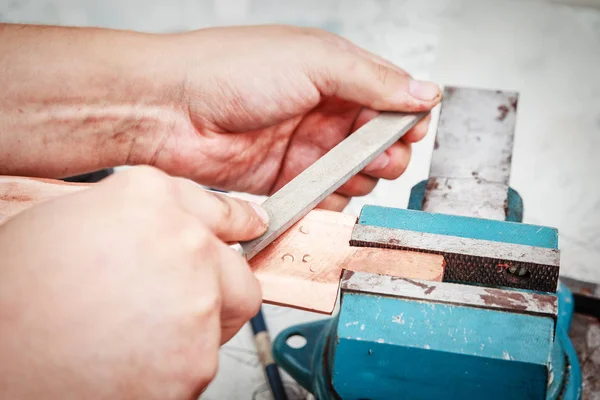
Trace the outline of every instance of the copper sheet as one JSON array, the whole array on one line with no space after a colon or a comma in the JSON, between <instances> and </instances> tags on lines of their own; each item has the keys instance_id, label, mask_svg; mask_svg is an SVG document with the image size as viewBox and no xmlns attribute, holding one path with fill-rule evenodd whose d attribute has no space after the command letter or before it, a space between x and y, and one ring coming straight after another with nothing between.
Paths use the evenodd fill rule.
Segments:
<instances>
[{"instance_id":1,"label":"copper sheet","mask_svg":"<svg viewBox=\"0 0 600 400\"><path fill-rule=\"evenodd\" d=\"M339 287L339 283L343 269L403 277L437 281L442 281L444 266L443 256L409 251L362 247L350 247L349 243L353 225L357 222L355 217L340 213L316 209L312 211L251 260L250 264L261 283L265 302L330 314L334 309ZM89 186L85 184L74 184L53 180L0 176L0 224L22 211L40 202L73 192Z\"/></svg>"},{"instance_id":2,"label":"copper sheet","mask_svg":"<svg viewBox=\"0 0 600 400\"><path fill-rule=\"evenodd\" d=\"M444 266L443 256L416 252L379 248L353 247L349 245L353 226L356 222L356 217L336 212L315 209L306 216L251 260L250 264L262 285L264 302L283 305L324 313L332 313L337 298L342 269L387 275L436 281L442 281Z\"/></svg>"}]
</instances>

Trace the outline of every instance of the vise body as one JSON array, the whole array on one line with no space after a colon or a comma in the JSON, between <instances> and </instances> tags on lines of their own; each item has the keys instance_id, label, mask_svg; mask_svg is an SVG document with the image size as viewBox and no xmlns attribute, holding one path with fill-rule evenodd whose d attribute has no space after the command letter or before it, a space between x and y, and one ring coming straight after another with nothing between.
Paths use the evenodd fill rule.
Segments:
<instances>
[{"instance_id":1,"label":"vise body","mask_svg":"<svg viewBox=\"0 0 600 400\"><path fill-rule=\"evenodd\" d=\"M445 263L442 283L408 278L344 271L341 283L340 310L335 318L292 327L279 334L274 343L274 356L279 365L319 399L532 399L579 398L581 387L578 362L567 335L572 311L569 293L559 282L560 259L557 229L522 223L523 207L519 194L508 186L518 98L517 93L450 87L445 89L431 165L429 179L413 186L408 209L364 206L353 230L350 245L389 248L443 254ZM301 350L287 346L287 339L298 334L308 341Z\"/></svg>"}]
</instances>

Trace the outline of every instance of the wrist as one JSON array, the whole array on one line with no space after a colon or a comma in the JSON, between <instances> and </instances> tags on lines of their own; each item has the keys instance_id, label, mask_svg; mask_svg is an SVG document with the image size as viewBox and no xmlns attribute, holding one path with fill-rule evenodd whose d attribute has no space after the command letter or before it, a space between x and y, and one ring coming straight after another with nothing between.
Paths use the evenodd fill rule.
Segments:
<instances>
[{"instance_id":1,"label":"wrist","mask_svg":"<svg viewBox=\"0 0 600 400\"><path fill-rule=\"evenodd\" d=\"M7 94L0 101L0 173L7 174L52 177L62 177L118 165L138 163L149 158L158 136L176 128L186 116L180 104L183 97L183 75L166 55L168 43L163 36L100 29L43 27L28 26L20 29L9 26L0 27L0 46L7 56L0 60L0 82Z\"/></svg>"}]
</instances>

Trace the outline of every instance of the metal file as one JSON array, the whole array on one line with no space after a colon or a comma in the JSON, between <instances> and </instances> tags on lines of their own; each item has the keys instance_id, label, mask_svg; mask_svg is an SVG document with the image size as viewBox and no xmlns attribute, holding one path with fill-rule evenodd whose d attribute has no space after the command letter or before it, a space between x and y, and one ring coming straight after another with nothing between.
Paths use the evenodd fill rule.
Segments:
<instances>
[{"instance_id":1,"label":"metal file","mask_svg":"<svg viewBox=\"0 0 600 400\"><path fill-rule=\"evenodd\" d=\"M236 248L249 260L262 250L304 216L312 209L356 174L416 125L427 113L409 114L405 113L383 112L346 138L278 191L268 198L262 205L268 214L270 219L268 230L260 237L250 241L242 242Z\"/></svg>"}]
</instances>

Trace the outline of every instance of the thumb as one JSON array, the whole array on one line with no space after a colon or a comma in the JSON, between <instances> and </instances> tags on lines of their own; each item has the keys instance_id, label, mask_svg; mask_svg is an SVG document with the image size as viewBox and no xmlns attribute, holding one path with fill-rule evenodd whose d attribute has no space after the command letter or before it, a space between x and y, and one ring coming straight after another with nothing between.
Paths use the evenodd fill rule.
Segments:
<instances>
[{"instance_id":1,"label":"thumb","mask_svg":"<svg viewBox=\"0 0 600 400\"><path fill-rule=\"evenodd\" d=\"M266 212L260 205L226 195L205 190L194 182L181 178L174 178L178 200L184 210L188 213L199 219L220 239L225 242L244 241L253 239L260 236L268 229L268 216Z\"/></svg>"},{"instance_id":2,"label":"thumb","mask_svg":"<svg viewBox=\"0 0 600 400\"><path fill-rule=\"evenodd\" d=\"M334 96L379 111L419 112L428 111L437 105L441 100L442 95L439 86L431 82L415 80L404 72L386 63L378 62L376 58L363 56L352 52L344 51L340 49L321 58L325 64L317 66L314 70L309 69L312 81L324 96Z\"/></svg>"}]
</instances>

